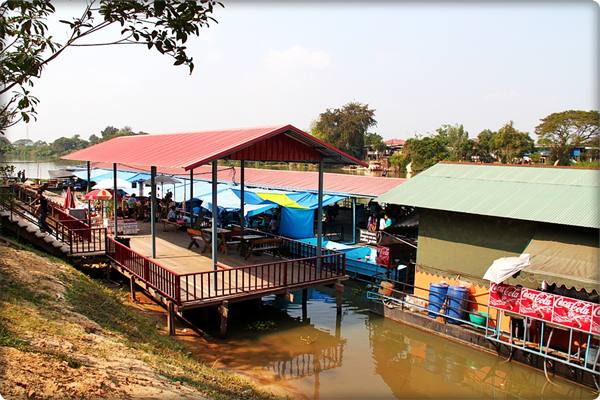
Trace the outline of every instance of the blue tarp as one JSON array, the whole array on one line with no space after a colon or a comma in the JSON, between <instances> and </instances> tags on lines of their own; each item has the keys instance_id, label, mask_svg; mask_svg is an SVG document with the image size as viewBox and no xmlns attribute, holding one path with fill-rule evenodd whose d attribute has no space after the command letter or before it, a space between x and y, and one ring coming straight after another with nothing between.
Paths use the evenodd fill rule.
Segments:
<instances>
[{"instance_id":1,"label":"blue tarp","mask_svg":"<svg viewBox=\"0 0 600 400\"><path fill-rule=\"evenodd\" d=\"M236 211L240 209L240 198L236 192L227 185L219 185L217 193L217 202L219 209L223 209L227 211ZM262 213L266 211L277 207L277 204L266 202L254 195L261 202L258 204L249 204L248 199L245 195L245 201L246 199L244 210L246 217L254 216ZM199 197L203 202L202 206L208 210L212 210L212 196L211 192Z\"/></svg>"},{"instance_id":2,"label":"blue tarp","mask_svg":"<svg viewBox=\"0 0 600 400\"><path fill-rule=\"evenodd\" d=\"M314 236L314 210L297 209L282 207L280 219L279 232L280 235L289 237L294 239L305 238Z\"/></svg>"},{"instance_id":3,"label":"blue tarp","mask_svg":"<svg viewBox=\"0 0 600 400\"><path fill-rule=\"evenodd\" d=\"M314 210L318 208L318 198L317 194L311 193L305 192L307 193L289 193L288 197L292 199L302 206ZM323 207L334 204L346 198L342 196L332 195L323 195Z\"/></svg>"}]
</instances>

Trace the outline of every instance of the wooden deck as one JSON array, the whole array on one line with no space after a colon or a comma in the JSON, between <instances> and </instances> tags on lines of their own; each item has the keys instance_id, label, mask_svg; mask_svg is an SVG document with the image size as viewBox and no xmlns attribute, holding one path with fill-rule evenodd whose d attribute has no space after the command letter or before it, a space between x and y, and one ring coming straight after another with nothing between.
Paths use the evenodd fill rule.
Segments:
<instances>
[{"instance_id":1,"label":"wooden deck","mask_svg":"<svg viewBox=\"0 0 600 400\"><path fill-rule=\"evenodd\" d=\"M185 231L175 230L171 227L165 233L161 224L156 224L156 256L155 260L177 273L185 274L212 271L211 248L202 254L202 248L192 247L191 251L187 249L190 239ZM239 251L235 247L229 249L228 254L218 253L218 260L221 269L272 262L280 258L265 254L256 254L246 260L239 255ZM147 257L152 257L152 248L149 223L139 223L140 231L137 235L125 236L130 238L130 245L132 249Z\"/></svg>"},{"instance_id":2,"label":"wooden deck","mask_svg":"<svg viewBox=\"0 0 600 400\"><path fill-rule=\"evenodd\" d=\"M210 249L202 254L202 248L187 249L190 240L185 231L172 230L165 232L161 229L157 229L156 246L156 258L151 258L151 240L148 224L141 224L140 234L130 236L130 248L116 243L109 247L108 255L137 279L176 303L180 309L202 307L228 301L239 301L289 290L331 283L346 278L343 255L329 252L317 258L314 246L286 239L280 250L285 257L280 257L269 254L256 254L246 260L240 256L236 248L229 249L228 254L218 253L218 270L213 271Z\"/></svg>"}]
</instances>

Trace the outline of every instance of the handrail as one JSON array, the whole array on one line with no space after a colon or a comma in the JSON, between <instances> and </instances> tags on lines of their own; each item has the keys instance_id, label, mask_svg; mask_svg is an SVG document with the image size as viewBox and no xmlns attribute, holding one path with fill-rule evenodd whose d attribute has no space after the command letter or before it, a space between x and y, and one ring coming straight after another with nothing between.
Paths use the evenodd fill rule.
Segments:
<instances>
[{"instance_id":1,"label":"handrail","mask_svg":"<svg viewBox=\"0 0 600 400\"><path fill-rule=\"evenodd\" d=\"M294 259L286 259L270 262L221 270L181 274L180 276L184 302L212 299L242 293L248 293L313 282L344 276L345 272L345 254L334 254ZM318 262L319 258L321 260L320 267Z\"/></svg>"},{"instance_id":2,"label":"handrail","mask_svg":"<svg viewBox=\"0 0 600 400\"><path fill-rule=\"evenodd\" d=\"M94 228L73 217L61 209L56 208L53 203L49 202L51 214L46 217L46 220L52 228L50 234L62 242L68 245L70 254L78 254L93 253L105 251L105 244L106 228ZM13 185L17 192L17 198L26 204L21 204L16 201L3 202L4 206L14 213L41 228L39 222L35 217L33 210L23 198L23 192L33 192L30 188L25 189L22 185ZM53 212L63 216L63 219L59 218L55 218Z\"/></svg>"},{"instance_id":3,"label":"handrail","mask_svg":"<svg viewBox=\"0 0 600 400\"><path fill-rule=\"evenodd\" d=\"M173 271L167 267L151 259L124 245L111 237L107 236L107 256L117 263L165 297L173 301L179 305L181 304L181 295L179 287L180 281L179 274Z\"/></svg>"}]
</instances>

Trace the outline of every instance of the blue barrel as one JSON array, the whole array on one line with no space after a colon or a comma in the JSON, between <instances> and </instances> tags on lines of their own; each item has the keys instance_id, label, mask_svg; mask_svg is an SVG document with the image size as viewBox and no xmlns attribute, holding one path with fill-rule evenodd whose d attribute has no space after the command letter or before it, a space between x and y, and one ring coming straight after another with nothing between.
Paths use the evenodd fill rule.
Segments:
<instances>
[{"instance_id":1,"label":"blue barrel","mask_svg":"<svg viewBox=\"0 0 600 400\"><path fill-rule=\"evenodd\" d=\"M446 314L450 317L453 317L447 319L447 323L458 324L462 322L456 320L451 318L460 318L458 319L466 320L468 316L467 310L469 290L467 288L459 286L450 286L447 291L448 303L447 310Z\"/></svg>"},{"instance_id":2,"label":"blue barrel","mask_svg":"<svg viewBox=\"0 0 600 400\"><path fill-rule=\"evenodd\" d=\"M448 285L444 283L432 283L429 285L428 312L429 310L428 316L434 318L438 317L436 313L439 313L442 306L445 300L448 289Z\"/></svg>"}]
</instances>

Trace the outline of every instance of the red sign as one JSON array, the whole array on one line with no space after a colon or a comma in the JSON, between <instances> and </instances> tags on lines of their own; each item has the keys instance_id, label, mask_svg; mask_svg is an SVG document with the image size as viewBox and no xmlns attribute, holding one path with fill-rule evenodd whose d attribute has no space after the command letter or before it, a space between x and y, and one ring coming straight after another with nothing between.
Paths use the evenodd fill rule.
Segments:
<instances>
[{"instance_id":1,"label":"red sign","mask_svg":"<svg viewBox=\"0 0 600 400\"><path fill-rule=\"evenodd\" d=\"M600 334L600 304L597 304L568 297L561 296L535 290L508 285L491 283L489 294L489 305L499 309L542 320L566 327L573 328L586 332Z\"/></svg>"},{"instance_id":2,"label":"red sign","mask_svg":"<svg viewBox=\"0 0 600 400\"><path fill-rule=\"evenodd\" d=\"M525 288L523 287L519 301L519 313L526 316L549 321L551 320L553 312L553 308L555 301L555 296L549 293L539 291Z\"/></svg>"},{"instance_id":3,"label":"red sign","mask_svg":"<svg viewBox=\"0 0 600 400\"><path fill-rule=\"evenodd\" d=\"M518 302L522 289L519 287L503 284L497 284L492 282L490 288L490 292L489 302L490 306L509 311L519 313L519 304Z\"/></svg>"},{"instance_id":4,"label":"red sign","mask_svg":"<svg viewBox=\"0 0 600 400\"><path fill-rule=\"evenodd\" d=\"M388 247L382 246L378 246L377 249L376 263L380 265L383 265L389 267L390 265L390 250Z\"/></svg>"},{"instance_id":5,"label":"red sign","mask_svg":"<svg viewBox=\"0 0 600 400\"><path fill-rule=\"evenodd\" d=\"M591 329L592 333L600 334L600 304L596 304L594 307L592 314L592 325Z\"/></svg>"},{"instance_id":6,"label":"red sign","mask_svg":"<svg viewBox=\"0 0 600 400\"><path fill-rule=\"evenodd\" d=\"M594 307L595 307L593 303L588 302L566 297L557 296L554 306L552 318L552 322L566 326L586 331L590 330L592 323L592 312Z\"/></svg>"}]
</instances>

